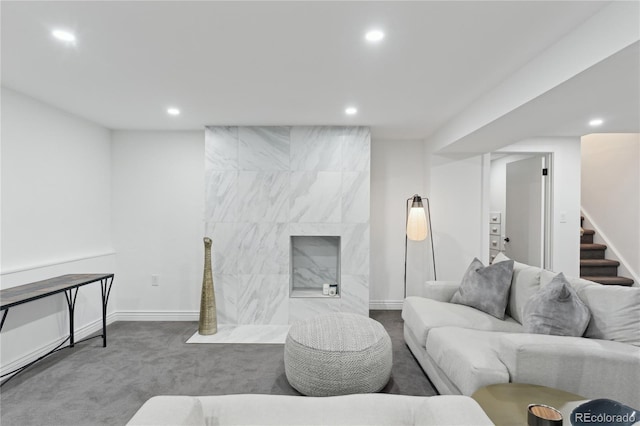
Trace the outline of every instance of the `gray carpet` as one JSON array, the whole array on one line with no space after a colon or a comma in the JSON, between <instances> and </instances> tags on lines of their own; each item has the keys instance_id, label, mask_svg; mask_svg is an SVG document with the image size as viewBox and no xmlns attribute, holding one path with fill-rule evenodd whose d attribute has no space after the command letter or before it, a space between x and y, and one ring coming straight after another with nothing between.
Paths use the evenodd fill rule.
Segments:
<instances>
[{"instance_id":1,"label":"gray carpet","mask_svg":"<svg viewBox=\"0 0 640 426\"><path fill-rule=\"evenodd\" d=\"M124 425L146 400L155 395L165 394L202 395L252 393L299 395L288 383L284 372L283 345L215 344L184 344L198 326L193 322L115 322L108 327L109 345L103 349L101 339L93 339L74 348L60 351L22 373L0 388L0 421L3 426L56 425ZM433 395L437 393L404 342L402 332L403 324L399 311L371 311L371 317L381 322L391 336L393 347L392 379L382 392L397 394L418 395Z\"/></svg>"}]
</instances>

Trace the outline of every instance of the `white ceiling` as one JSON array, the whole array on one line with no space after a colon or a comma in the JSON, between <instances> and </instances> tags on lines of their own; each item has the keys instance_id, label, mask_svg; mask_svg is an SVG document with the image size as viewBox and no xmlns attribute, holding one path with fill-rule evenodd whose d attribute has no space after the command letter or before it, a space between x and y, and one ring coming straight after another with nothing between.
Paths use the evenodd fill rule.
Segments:
<instances>
[{"instance_id":1,"label":"white ceiling","mask_svg":"<svg viewBox=\"0 0 640 426\"><path fill-rule=\"evenodd\" d=\"M482 94L487 92L610 2L590 1L474 2L185 2L120 1L50 2L1 2L1 84L113 129L201 129L205 125L325 125L354 124L371 126L374 138L421 139L430 135ZM78 39L76 47L68 47L51 38L51 29L60 27L74 30ZM387 36L378 46L364 42L364 33L371 28L381 28ZM177 106L183 111L179 117L169 117L165 111L168 106ZM356 105L360 112L351 118L343 114L347 105Z\"/></svg>"},{"instance_id":2,"label":"white ceiling","mask_svg":"<svg viewBox=\"0 0 640 426\"><path fill-rule=\"evenodd\" d=\"M624 49L577 75L502 117L447 146L443 151L449 153L466 153L489 152L514 142L533 137L546 137L581 136L592 133L640 133L640 43L636 42ZM604 124L596 128L590 127L588 121L594 118L604 119Z\"/></svg>"}]
</instances>

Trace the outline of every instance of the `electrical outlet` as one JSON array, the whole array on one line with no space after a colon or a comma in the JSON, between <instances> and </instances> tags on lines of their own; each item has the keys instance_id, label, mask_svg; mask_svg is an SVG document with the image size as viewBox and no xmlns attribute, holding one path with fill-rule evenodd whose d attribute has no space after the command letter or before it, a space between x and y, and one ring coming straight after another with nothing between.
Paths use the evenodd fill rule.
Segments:
<instances>
[{"instance_id":1,"label":"electrical outlet","mask_svg":"<svg viewBox=\"0 0 640 426\"><path fill-rule=\"evenodd\" d=\"M156 274L152 274L154 275L151 275L151 285L154 286L159 286L160 282L160 276Z\"/></svg>"},{"instance_id":2,"label":"electrical outlet","mask_svg":"<svg viewBox=\"0 0 640 426\"><path fill-rule=\"evenodd\" d=\"M562 223L566 223L567 221L567 215L566 211L561 211L560 214L559 222Z\"/></svg>"}]
</instances>

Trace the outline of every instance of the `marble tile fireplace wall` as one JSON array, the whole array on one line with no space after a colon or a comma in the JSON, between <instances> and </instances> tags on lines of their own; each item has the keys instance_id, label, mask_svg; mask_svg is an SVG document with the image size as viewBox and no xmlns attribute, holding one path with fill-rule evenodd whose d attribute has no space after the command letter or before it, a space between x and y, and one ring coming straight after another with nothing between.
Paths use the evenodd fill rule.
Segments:
<instances>
[{"instance_id":1,"label":"marble tile fireplace wall","mask_svg":"<svg viewBox=\"0 0 640 426\"><path fill-rule=\"evenodd\" d=\"M370 201L370 133L367 127L219 127L210 126L205 128L205 209L206 235L213 239L213 264L219 324L286 324L325 312L340 311L368 314L369 305ZM340 297L290 297L290 236L340 236Z\"/></svg>"}]
</instances>

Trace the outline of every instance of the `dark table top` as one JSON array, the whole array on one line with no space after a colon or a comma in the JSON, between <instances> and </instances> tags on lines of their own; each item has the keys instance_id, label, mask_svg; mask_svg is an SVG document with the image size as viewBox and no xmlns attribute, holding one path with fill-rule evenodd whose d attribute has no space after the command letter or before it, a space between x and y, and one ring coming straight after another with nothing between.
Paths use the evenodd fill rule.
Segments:
<instances>
[{"instance_id":1,"label":"dark table top","mask_svg":"<svg viewBox=\"0 0 640 426\"><path fill-rule=\"evenodd\" d=\"M0 311L14 306L54 294L59 293L72 288L114 277L112 272L107 274L69 274L1 290L0 291Z\"/></svg>"}]
</instances>

